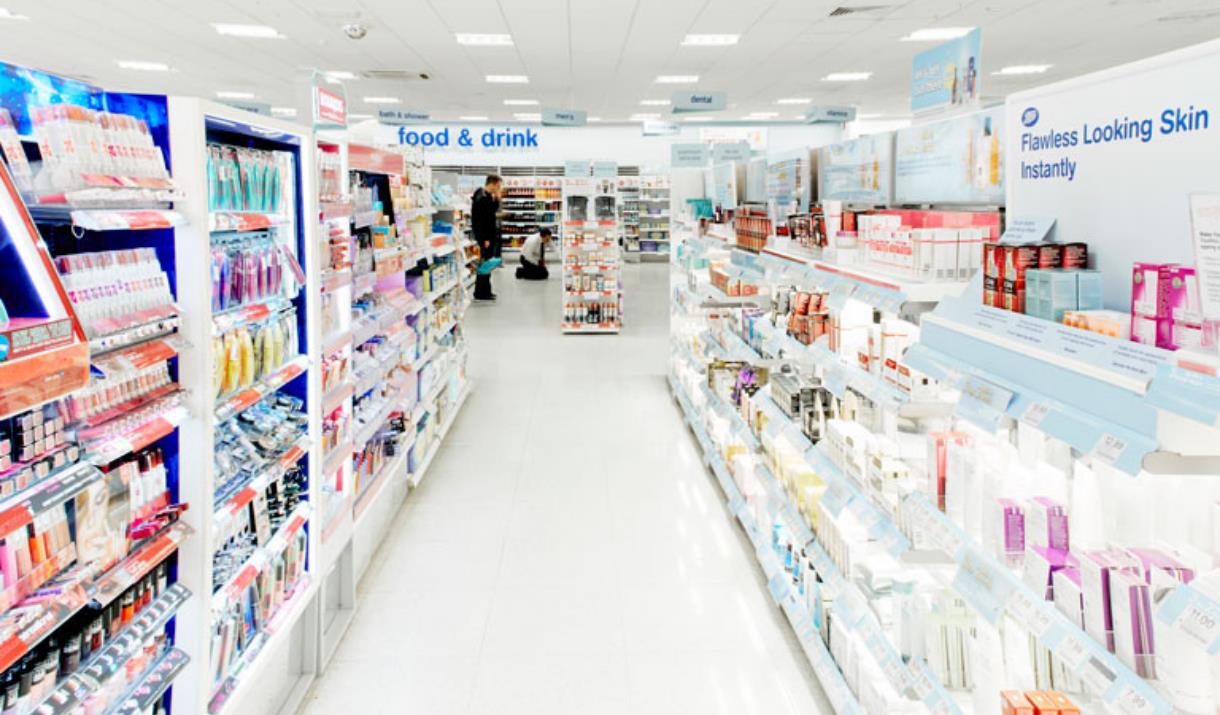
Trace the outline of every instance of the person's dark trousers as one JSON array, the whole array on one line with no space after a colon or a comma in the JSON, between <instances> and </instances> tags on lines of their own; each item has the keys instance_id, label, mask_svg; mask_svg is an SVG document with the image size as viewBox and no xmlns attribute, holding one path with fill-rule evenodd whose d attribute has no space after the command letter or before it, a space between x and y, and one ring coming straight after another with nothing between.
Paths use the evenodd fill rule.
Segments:
<instances>
[{"instance_id":1,"label":"person's dark trousers","mask_svg":"<svg viewBox=\"0 0 1220 715\"><path fill-rule=\"evenodd\" d=\"M474 293L474 299L487 300L493 297L491 281L491 272L486 273L479 273L476 278L476 283ZM480 257L481 261L487 261L499 254L499 247L496 242L490 242L485 248L480 241Z\"/></svg>"},{"instance_id":2,"label":"person's dark trousers","mask_svg":"<svg viewBox=\"0 0 1220 715\"><path fill-rule=\"evenodd\" d=\"M520 260L521 266L516 269L516 278L526 280L547 280L549 277L549 272L545 265L538 265L530 262L521 255Z\"/></svg>"}]
</instances>

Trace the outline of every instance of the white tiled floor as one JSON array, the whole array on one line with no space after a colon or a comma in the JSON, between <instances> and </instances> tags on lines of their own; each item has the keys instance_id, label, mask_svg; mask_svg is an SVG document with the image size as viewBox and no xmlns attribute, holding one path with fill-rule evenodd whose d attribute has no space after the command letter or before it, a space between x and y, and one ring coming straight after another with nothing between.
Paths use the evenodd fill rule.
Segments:
<instances>
[{"instance_id":1,"label":"white tiled floor","mask_svg":"<svg viewBox=\"0 0 1220 715\"><path fill-rule=\"evenodd\" d=\"M705 471L667 389L664 374L668 350L667 265L647 264L625 267L627 327L619 336L562 336L558 328L561 306L559 276L544 284L517 282L503 270L496 275L497 304L475 304L467 315L474 391L420 490L411 494L362 585L358 613L343 644L303 710L308 715L329 715L336 712L487 715L712 714L804 715L831 712L783 617L770 600L748 543L727 515L719 488Z\"/></svg>"}]
</instances>

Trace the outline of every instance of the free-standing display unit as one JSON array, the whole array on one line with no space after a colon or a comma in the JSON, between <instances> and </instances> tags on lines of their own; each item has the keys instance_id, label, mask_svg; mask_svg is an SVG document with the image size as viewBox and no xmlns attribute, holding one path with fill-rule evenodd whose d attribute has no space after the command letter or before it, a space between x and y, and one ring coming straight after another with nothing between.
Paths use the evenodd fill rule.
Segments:
<instances>
[{"instance_id":1,"label":"free-standing display unit","mask_svg":"<svg viewBox=\"0 0 1220 715\"><path fill-rule=\"evenodd\" d=\"M564 283L562 329L564 333L618 333L622 325L622 297L621 274L622 270L617 217L617 192L614 179L564 178L563 279Z\"/></svg>"}]
</instances>

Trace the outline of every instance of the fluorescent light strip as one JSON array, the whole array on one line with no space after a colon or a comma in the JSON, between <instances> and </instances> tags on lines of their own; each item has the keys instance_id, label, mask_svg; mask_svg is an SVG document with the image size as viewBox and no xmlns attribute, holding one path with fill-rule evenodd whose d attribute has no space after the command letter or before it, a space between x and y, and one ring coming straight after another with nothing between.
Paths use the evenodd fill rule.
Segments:
<instances>
[{"instance_id":1,"label":"fluorescent light strip","mask_svg":"<svg viewBox=\"0 0 1220 715\"><path fill-rule=\"evenodd\" d=\"M511 34L485 33L456 33L455 38L458 43L462 45L473 46L513 46L514 43Z\"/></svg>"},{"instance_id":2,"label":"fluorescent light strip","mask_svg":"<svg viewBox=\"0 0 1220 715\"><path fill-rule=\"evenodd\" d=\"M337 70L331 70L323 73L326 78L333 80L355 80L359 77L354 73L349 71Z\"/></svg>"},{"instance_id":3,"label":"fluorescent light strip","mask_svg":"<svg viewBox=\"0 0 1220 715\"><path fill-rule=\"evenodd\" d=\"M709 122L716 121L716 119L712 117L702 116L698 116L696 117L685 117L682 121L689 122Z\"/></svg>"},{"instance_id":4,"label":"fluorescent light strip","mask_svg":"<svg viewBox=\"0 0 1220 715\"><path fill-rule=\"evenodd\" d=\"M133 60L118 60L117 63L120 68L128 70L141 71L153 71L166 72L172 70L169 65L161 62Z\"/></svg>"},{"instance_id":5,"label":"fluorescent light strip","mask_svg":"<svg viewBox=\"0 0 1220 715\"><path fill-rule=\"evenodd\" d=\"M23 21L31 19L27 16L22 14L12 12L12 11L6 8L0 8L0 19L5 20L12 20Z\"/></svg>"},{"instance_id":6,"label":"fluorescent light strip","mask_svg":"<svg viewBox=\"0 0 1220 715\"><path fill-rule=\"evenodd\" d=\"M908 35L900 38L901 41L912 42L945 41L960 38L970 33L974 28L972 27L946 27L942 28L926 28L914 31Z\"/></svg>"},{"instance_id":7,"label":"fluorescent light strip","mask_svg":"<svg viewBox=\"0 0 1220 715\"><path fill-rule=\"evenodd\" d=\"M1001 76L1008 76L1037 74L1044 73L1053 66L1049 64L1036 64L1034 65L1017 65L1005 67L991 74Z\"/></svg>"},{"instance_id":8,"label":"fluorescent light strip","mask_svg":"<svg viewBox=\"0 0 1220 715\"><path fill-rule=\"evenodd\" d=\"M538 100L530 99L505 99L503 103L507 106L536 106L540 103Z\"/></svg>"},{"instance_id":9,"label":"fluorescent light strip","mask_svg":"<svg viewBox=\"0 0 1220 715\"><path fill-rule=\"evenodd\" d=\"M834 72L823 77L823 81L838 82L865 81L872 77L872 72Z\"/></svg>"},{"instance_id":10,"label":"fluorescent light strip","mask_svg":"<svg viewBox=\"0 0 1220 715\"><path fill-rule=\"evenodd\" d=\"M587 122L592 123L601 122L603 118L594 116L595 117L587 117L586 120Z\"/></svg>"},{"instance_id":11,"label":"fluorescent light strip","mask_svg":"<svg viewBox=\"0 0 1220 715\"><path fill-rule=\"evenodd\" d=\"M280 39L285 38L275 28L263 25L212 23L218 34L235 37L253 39Z\"/></svg>"},{"instance_id":12,"label":"fluorescent light strip","mask_svg":"<svg viewBox=\"0 0 1220 715\"><path fill-rule=\"evenodd\" d=\"M654 82L662 84L691 84L696 83L700 80L698 75L659 75Z\"/></svg>"},{"instance_id":13,"label":"fluorescent light strip","mask_svg":"<svg viewBox=\"0 0 1220 715\"><path fill-rule=\"evenodd\" d=\"M245 100L254 99L255 95L254 93L242 91L217 91L216 96L221 99Z\"/></svg>"},{"instance_id":14,"label":"fluorescent light strip","mask_svg":"<svg viewBox=\"0 0 1220 715\"><path fill-rule=\"evenodd\" d=\"M791 97L789 98L782 98L776 101L776 104L781 105L806 105L812 103L812 98L807 98Z\"/></svg>"},{"instance_id":15,"label":"fluorescent light strip","mask_svg":"<svg viewBox=\"0 0 1220 715\"><path fill-rule=\"evenodd\" d=\"M754 112L745 116L744 119L750 120L769 119L775 118L779 116L779 112Z\"/></svg>"},{"instance_id":16,"label":"fluorescent light strip","mask_svg":"<svg viewBox=\"0 0 1220 715\"><path fill-rule=\"evenodd\" d=\"M681 45L685 47L703 47L726 46L734 45L738 43L740 35L736 34L687 34L682 41Z\"/></svg>"},{"instance_id":17,"label":"fluorescent light strip","mask_svg":"<svg viewBox=\"0 0 1220 715\"><path fill-rule=\"evenodd\" d=\"M271 113L275 116L292 118L297 116L297 109L290 107L271 107Z\"/></svg>"},{"instance_id":18,"label":"fluorescent light strip","mask_svg":"<svg viewBox=\"0 0 1220 715\"><path fill-rule=\"evenodd\" d=\"M488 83L528 84L530 79L525 75L486 75L485 78Z\"/></svg>"},{"instance_id":19,"label":"fluorescent light strip","mask_svg":"<svg viewBox=\"0 0 1220 715\"><path fill-rule=\"evenodd\" d=\"M641 106L667 106L671 105L671 101L663 99L647 99L640 102Z\"/></svg>"},{"instance_id":20,"label":"fluorescent light strip","mask_svg":"<svg viewBox=\"0 0 1220 715\"><path fill-rule=\"evenodd\" d=\"M629 118L630 121L639 121L659 119L660 115L656 113L637 113L631 115Z\"/></svg>"},{"instance_id":21,"label":"fluorescent light strip","mask_svg":"<svg viewBox=\"0 0 1220 715\"><path fill-rule=\"evenodd\" d=\"M858 120L865 120L878 119L884 116L882 113L859 113L856 118Z\"/></svg>"},{"instance_id":22,"label":"fluorescent light strip","mask_svg":"<svg viewBox=\"0 0 1220 715\"><path fill-rule=\"evenodd\" d=\"M383 96L372 96L368 97L363 97L363 102L370 104L396 104L401 102L400 98Z\"/></svg>"},{"instance_id":23,"label":"fluorescent light strip","mask_svg":"<svg viewBox=\"0 0 1220 715\"><path fill-rule=\"evenodd\" d=\"M519 121L541 121L542 115L539 113L514 113L514 118Z\"/></svg>"},{"instance_id":24,"label":"fluorescent light strip","mask_svg":"<svg viewBox=\"0 0 1220 715\"><path fill-rule=\"evenodd\" d=\"M364 120L373 119L372 115L368 114L360 113L349 113L346 117L350 120Z\"/></svg>"},{"instance_id":25,"label":"fluorescent light strip","mask_svg":"<svg viewBox=\"0 0 1220 715\"><path fill-rule=\"evenodd\" d=\"M477 122L488 121L488 117L480 115L463 115L458 117L460 121L464 121Z\"/></svg>"}]
</instances>

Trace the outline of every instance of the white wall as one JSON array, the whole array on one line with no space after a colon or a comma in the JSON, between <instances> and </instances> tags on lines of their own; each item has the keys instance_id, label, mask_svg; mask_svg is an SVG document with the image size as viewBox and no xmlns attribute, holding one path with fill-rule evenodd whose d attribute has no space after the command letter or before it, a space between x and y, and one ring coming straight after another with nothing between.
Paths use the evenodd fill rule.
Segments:
<instances>
[{"instance_id":1,"label":"white wall","mask_svg":"<svg viewBox=\"0 0 1220 715\"><path fill-rule=\"evenodd\" d=\"M436 131L449 127L451 146L462 129L469 129L475 146L467 148L425 149L427 161L435 165L561 166L568 159L611 160L623 165L655 166L657 171L667 170L671 143L698 143L700 124L683 125L678 136L643 136L639 124L617 125L588 125L584 127L543 127L538 125L461 123L438 122L433 124L408 127L409 130ZM824 145L838 140L843 132L839 125L820 124L816 125L767 125L768 154ZM491 127L518 130L530 129L537 134L538 148L485 149L479 146L478 136ZM397 144L399 135L398 128L367 123L357 129L363 140L379 144Z\"/></svg>"}]
</instances>

